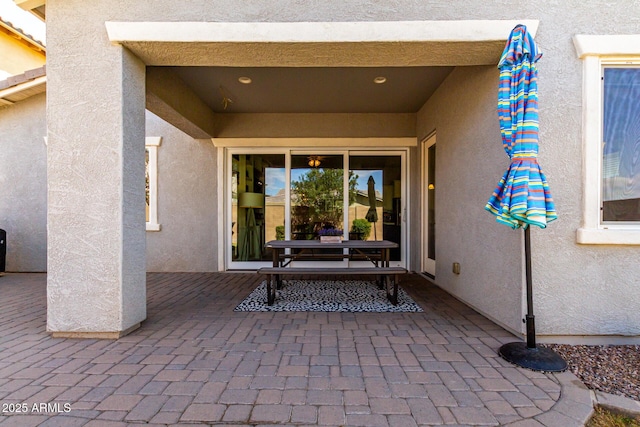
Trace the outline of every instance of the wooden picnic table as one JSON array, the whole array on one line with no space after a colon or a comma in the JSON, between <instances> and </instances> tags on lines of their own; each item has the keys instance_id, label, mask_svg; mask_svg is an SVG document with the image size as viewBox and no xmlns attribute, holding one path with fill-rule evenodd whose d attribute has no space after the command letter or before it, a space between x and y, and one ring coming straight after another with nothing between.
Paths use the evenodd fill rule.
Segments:
<instances>
[{"instance_id":1,"label":"wooden picnic table","mask_svg":"<svg viewBox=\"0 0 640 427\"><path fill-rule=\"evenodd\" d=\"M273 240L266 243L265 247L272 250L273 267L285 267L291 262L297 260L320 260L328 255L335 258L341 256L337 254L323 254L315 251L322 249L349 249L359 256L372 262L375 267L389 267L390 250L399 247L397 243L385 240L379 241L353 240L343 240L339 242L331 243L326 243L319 240ZM285 254L285 249L293 249L301 251L295 254ZM351 253L344 256L351 257L355 254Z\"/></svg>"},{"instance_id":2,"label":"wooden picnic table","mask_svg":"<svg viewBox=\"0 0 640 427\"><path fill-rule=\"evenodd\" d=\"M339 242L326 243L319 240L273 240L266 243L265 247L272 250L273 266L260 268L257 273L269 275L267 282L267 304L272 305L275 299L276 291L281 285L281 275L301 274L332 275L360 275L369 274L377 276L380 288L386 285L387 296L393 304L397 304L398 275L406 273L406 269L399 267L390 267L390 250L398 247L397 243L389 241L343 240ZM321 265L314 267L292 267L291 262L296 261L339 259L350 259L367 260L371 262L371 267L328 267ZM335 249L342 250L343 254L331 254L323 253L322 249ZM285 253L287 249L300 251L296 253ZM349 249L349 253L344 255L344 249Z\"/></svg>"}]
</instances>

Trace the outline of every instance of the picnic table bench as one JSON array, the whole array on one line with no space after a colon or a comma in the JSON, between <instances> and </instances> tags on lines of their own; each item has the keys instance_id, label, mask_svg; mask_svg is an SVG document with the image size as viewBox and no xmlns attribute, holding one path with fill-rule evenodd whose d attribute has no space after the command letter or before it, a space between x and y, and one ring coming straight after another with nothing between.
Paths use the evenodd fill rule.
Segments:
<instances>
[{"instance_id":1,"label":"picnic table bench","mask_svg":"<svg viewBox=\"0 0 640 427\"><path fill-rule=\"evenodd\" d=\"M373 241L349 240L333 243L323 243L317 240L276 240L268 242L265 247L273 250L273 267L261 267L257 273L267 275L267 302L269 306L274 303L277 289L281 287L281 275L327 275L334 276L357 275L376 275L379 288L386 289L387 297L394 305L398 305L398 284L400 275L407 273L406 268L389 266L389 250L398 246L396 242L384 241ZM342 258L366 260L371 261L371 267L325 267L320 264L316 267L303 267L291 266L292 261L303 260L342 259ZM337 254L315 253L319 249L349 249L355 253L343 254ZM285 254L285 249L296 249L301 251L294 254Z\"/></svg>"}]
</instances>

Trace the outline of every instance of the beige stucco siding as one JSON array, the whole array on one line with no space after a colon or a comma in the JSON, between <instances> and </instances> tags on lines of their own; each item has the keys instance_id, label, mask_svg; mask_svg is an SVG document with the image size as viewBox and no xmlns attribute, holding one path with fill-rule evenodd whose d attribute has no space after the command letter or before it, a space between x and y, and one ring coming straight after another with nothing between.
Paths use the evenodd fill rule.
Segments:
<instances>
[{"instance_id":1,"label":"beige stucco siding","mask_svg":"<svg viewBox=\"0 0 640 427\"><path fill-rule=\"evenodd\" d=\"M93 1L90 6L79 0L52 0L46 4L49 19L48 48L54 63L47 71L54 98L50 101L49 126L54 152L50 154L50 187L55 191L65 190L73 198L49 200L49 213L56 244L64 246L63 251L49 255L52 260L83 247L76 234L99 230L92 243L105 236L108 250L99 256L112 269L132 267L113 263L123 248L137 247L143 238L135 230L132 243L128 241L130 228L114 228L117 238L110 238L105 231L119 224L120 213L96 220L98 212L83 210L75 217L68 210L87 203L78 193L78 181L65 188L67 160L80 164L78 180L88 179L87 186L97 186L97 196L107 206L120 205L119 193L132 179L127 169L121 176L121 142L145 134L122 111L144 114L139 91L122 94L122 80L138 88L143 72L124 51L108 42L104 21L205 21L220 22L355 21L493 19L537 19L541 22L535 37L544 54L539 66L540 82L541 165L547 175L560 217L545 230L532 230L533 273L536 322L539 336L558 335L640 335L640 289L638 285L640 246L578 246L575 233L582 223L582 65L571 42L574 34L638 34L638 12L629 11L627 0L603 0L530 3L524 8L505 8L503 3L482 0L414 2L390 1L383 4L363 0L319 2L312 7L298 0L189 2L131 2ZM483 206L508 163L500 143L494 106L497 74L493 67L458 68L419 113L417 135L420 140L436 129L438 136L438 252L437 281L442 287L512 329L521 330L523 282L519 232L495 224ZM417 150L412 150L411 166L412 269L418 268L419 180L420 165ZM179 176L187 182L205 185L193 177L216 157L199 143L188 141L185 150L206 157ZM107 156L98 164L105 168L100 180L94 179L89 156L101 149ZM189 221L188 233L208 233L209 221L202 224ZM87 269L64 273L70 281L82 282ZM228 129L252 124L245 117L231 118ZM176 194L163 194L163 182L160 178L160 224L164 224L161 200ZM194 216L205 210L203 198L196 207L189 206ZM72 225L86 221L91 225L66 234ZM461 276L450 273L453 261L461 263ZM97 269L89 269L90 278L97 283ZM139 189L134 184L133 199L139 199ZM162 151L160 147L159 172L162 177ZM104 183L115 179L114 188ZM219 209L214 200L210 211ZM59 263L54 276L62 272ZM197 195L207 192L200 186ZM247 134L258 134L256 127ZM194 203L184 198L179 203Z\"/></svg>"},{"instance_id":2,"label":"beige stucco siding","mask_svg":"<svg viewBox=\"0 0 640 427\"><path fill-rule=\"evenodd\" d=\"M161 136L163 141L158 153L161 174L158 179L161 190L159 207L162 232L147 232L147 271L216 271L217 250L214 244L217 222L215 211L215 174L209 173L215 170L215 150L211 142L194 140L152 114L147 112L147 135ZM0 109L0 229L6 230L8 244L6 270L12 272L43 272L47 271L46 194L46 151L45 94Z\"/></svg>"},{"instance_id":3,"label":"beige stucco siding","mask_svg":"<svg viewBox=\"0 0 640 427\"><path fill-rule=\"evenodd\" d=\"M446 290L485 314L513 330L521 330L520 320L523 268L521 255L522 233L497 224L492 216L483 209L498 180L508 165L508 158L502 149L498 122L495 118L495 89L498 73L495 67L459 67L452 73L420 112L418 124L420 135L427 135L436 130L436 282ZM458 276L452 272L453 262L461 263L461 272ZM411 222L419 224L420 218L415 211Z\"/></svg>"},{"instance_id":4,"label":"beige stucco siding","mask_svg":"<svg viewBox=\"0 0 640 427\"><path fill-rule=\"evenodd\" d=\"M576 232L582 221L582 63L577 58L572 42L573 34L622 34L639 32L634 19L623 14L618 7L605 7L604 2L591 2L562 2L552 7L532 3L530 11L542 21L535 39L544 55L539 63L540 137L540 163L548 179L560 218L544 230L532 229L532 248L534 295L534 310L537 334L544 341L558 339L583 340L582 335L640 336L640 290L638 278L640 274L640 246L616 246L580 245L576 243ZM438 282L446 289L478 309L508 325L520 329L518 316L508 322L509 312L503 299L513 302L517 296L508 287L518 276L506 272L507 265L523 272L514 253L518 248L517 237L507 227L490 224L492 217L481 209L508 163L499 138L496 110L484 109L484 118L474 117L471 123L480 130L468 133L469 121L460 119L479 108L470 101L496 102L497 96L491 86L490 70L484 71L485 79L480 89L467 83L479 79L471 72L458 69L419 113L417 137L423 138L435 129L438 134L438 147L446 150L465 133L468 138L467 146L455 146L456 153L445 154L448 160L438 169L438 179L452 179L465 170L447 171L449 162L469 152L475 153L465 167L490 168L495 177L492 183L485 174L481 182L465 180L467 188L476 188L481 194L469 194L474 203L455 207L453 212L440 212L437 218L439 234ZM463 243L472 238L478 239L489 230L503 236L501 242L473 240L474 251L469 250L465 259L472 255L477 261L473 271L490 295L482 296L470 280L461 287L466 271L462 260L462 273L459 278L451 273L451 262L461 255L445 234L457 227L460 210L471 210L480 222L466 225L483 231L470 236L458 235ZM459 87L466 87L466 91L456 91L456 96L461 96L467 107L457 106L452 92L446 101L438 101L457 75ZM493 257L507 256L509 261L498 264ZM495 272L500 271L494 283L486 277ZM439 202L450 196L438 191ZM455 125L459 128L452 139L449 133ZM453 100L452 109L439 110ZM486 12L492 14L492 7L486 4ZM570 336L575 338L554 338L550 336ZM487 133L490 125L494 130Z\"/></svg>"},{"instance_id":5,"label":"beige stucco siding","mask_svg":"<svg viewBox=\"0 0 640 427\"><path fill-rule=\"evenodd\" d=\"M45 105L45 95L41 94L14 105L0 108L0 229L7 231L7 247L6 270L12 272L46 272L47 258L47 246L46 223L47 201L46 148L44 138L46 134Z\"/></svg>"},{"instance_id":6,"label":"beige stucco siding","mask_svg":"<svg viewBox=\"0 0 640 427\"><path fill-rule=\"evenodd\" d=\"M86 8L86 3L73 1L47 3L48 62L47 112L48 138L47 172L48 176L48 229L47 328L54 333L118 333L137 326L146 316L145 257L145 189L144 185L145 119L144 64L124 49L109 44L101 28L104 14L117 8L103 3L101 8Z\"/></svg>"},{"instance_id":7,"label":"beige stucco siding","mask_svg":"<svg viewBox=\"0 0 640 427\"><path fill-rule=\"evenodd\" d=\"M544 13L546 30L539 33L536 39L544 54L539 64L539 83L541 144L540 153L541 165L549 181L560 218L544 230L532 230L533 273L537 329L541 334L560 335L640 335L640 262L640 246L605 246L576 244L576 231L582 224L582 190L583 185L582 152L582 61L578 60L571 40L574 34L638 34L638 9L634 15L628 13L627 2L621 1L609 8L605 1L590 2L571 2L559 5L557 10L539 10Z\"/></svg>"},{"instance_id":8,"label":"beige stucco siding","mask_svg":"<svg viewBox=\"0 0 640 427\"><path fill-rule=\"evenodd\" d=\"M196 140L148 112L146 130L148 136L162 136L162 143L158 150L158 220L162 229L158 232L147 232L147 271L180 272L194 272L217 271L217 262L218 250L216 243L218 226L216 184L217 186L216 150L210 140Z\"/></svg>"}]
</instances>

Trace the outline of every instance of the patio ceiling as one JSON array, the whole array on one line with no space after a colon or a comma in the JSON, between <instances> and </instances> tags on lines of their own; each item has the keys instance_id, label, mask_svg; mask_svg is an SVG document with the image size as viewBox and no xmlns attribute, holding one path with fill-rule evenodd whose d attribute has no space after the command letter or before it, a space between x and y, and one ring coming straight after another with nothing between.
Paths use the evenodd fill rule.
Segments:
<instances>
[{"instance_id":1,"label":"patio ceiling","mask_svg":"<svg viewBox=\"0 0 640 427\"><path fill-rule=\"evenodd\" d=\"M530 20L501 20L495 21L323 22L252 23L180 22L105 22L110 41L126 47L147 65L147 108L195 138L206 138L220 135L220 129L230 122L223 118L227 113L330 114L352 113L361 114L415 114L456 66L496 65L508 34L517 23L524 23L534 35L539 22ZM238 80L247 76L252 82L245 85ZM373 83L376 77L386 78L385 83Z\"/></svg>"},{"instance_id":2,"label":"patio ceiling","mask_svg":"<svg viewBox=\"0 0 640 427\"><path fill-rule=\"evenodd\" d=\"M436 67L227 67L170 67L215 113L416 113L447 76L454 67ZM384 83L376 83L375 78L385 78ZM243 78L250 78L250 83L239 82Z\"/></svg>"}]
</instances>

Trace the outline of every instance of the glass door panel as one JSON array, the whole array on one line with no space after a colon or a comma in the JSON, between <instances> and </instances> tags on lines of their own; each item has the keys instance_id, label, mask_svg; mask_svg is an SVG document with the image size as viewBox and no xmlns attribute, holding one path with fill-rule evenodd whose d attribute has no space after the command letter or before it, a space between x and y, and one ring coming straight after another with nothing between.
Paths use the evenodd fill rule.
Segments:
<instances>
[{"instance_id":1,"label":"glass door panel","mask_svg":"<svg viewBox=\"0 0 640 427\"><path fill-rule=\"evenodd\" d=\"M428 226L427 253L427 258L435 263L435 255L436 251L435 249L436 239L435 220L436 211L435 198L435 193L436 177L435 173L436 165L435 158L436 160L436 144L432 144L428 149L427 178L427 206L428 218L427 222Z\"/></svg>"},{"instance_id":2,"label":"glass door panel","mask_svg":"<svg viewBox=\"0 0 640 427\"><path fill-rule=\"evenodd\" d=\"M291 155L291 239L317 239L321 234L336 233L342 236L344 211L344 180L343 155L312 156L304 155Z\"/></svg>"},{"instance_id":3,"label":"glass door panel","mask_svg":"<svg viewBox=\"0 0 640 427\"><path fill-rule=\"evenodd\" d=\"M302 240L320 239L321 235L329 235L344 236L344 155L291 155L290 191L291 205L291 239ZM314 251L327 256L322 260L331 261L343 261L343 251L334 249L323 249Z\"/></svg>"},{"instance_id":4,"label":"glass door panel","mask_svg":"<svg viewBox=\"0 0 640 427\"><path fill-rule=\"evenodd\" d=\"M271 254L266 252L264 248L264 242L284 237L285 211L285 154L255 154L232 154L231 165L231 262L255 262L271 260Z\"/></svg>"},{"instance_id":5,"label":"glass door panel","mask_svg":"<svg viewBox=\"0 0 640 427\"><path fill-rule=\"evenodd\" d=\"M349 208L349 238L365 240L387 240L395 242L401 245L402 227L402 159L400 155L350 155L349 160L350 176L354 183L352 192L350 187ZM401 261L400 247L391 251L391 261Z\"/></svg>"},{"instance_id":6,"label":"glass door panel","mask_svg":"<svg viewBox=\"0 0 640 427\"><path fill-rule=\"evenodd\" d=\"M422 249L422 271L433 278L435 278L436 270L436 137L435 135L423 142L423 187L422 226L423 230Z\"/></svg>"}]
</instances>

